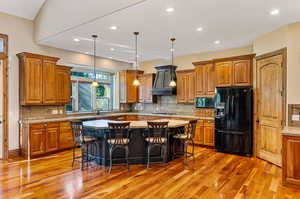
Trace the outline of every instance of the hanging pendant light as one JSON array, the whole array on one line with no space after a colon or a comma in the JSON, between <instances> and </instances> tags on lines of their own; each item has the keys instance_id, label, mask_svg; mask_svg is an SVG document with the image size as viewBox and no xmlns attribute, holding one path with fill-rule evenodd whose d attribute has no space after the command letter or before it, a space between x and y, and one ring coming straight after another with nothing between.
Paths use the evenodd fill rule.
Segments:
<instances>
[{"instance_id":1,"label":"hanging pendant light","mask_svg":"<svg viewBox=\"0 0 300 199\"><path fill-rule=\"evenodd\" d=\"M140 86L140 83L137 77L137 73L138 61L138 46L137 41L138 43L138 38L137 38L139 34L139 32L134 32L135 38L135 80L134 78L133 85L136 86Z\"/></svg>"},{"instance_id":2,"label":"hanging pendant light","mask_svg":"<svg viewBox=\"0 0 300 199\"><path fill-rule=\"evenodd\" d=\"M174 42L176 39L174 38L169 39L171 40L171 55L172 65L174 65ZM173 73L175 71L172 71L171 74L171 80L169 84L170 87L176 87L176 81L174 80Z\"/></svg>"},{"instance_id":3,"label":"hanging pendant light","mask_svg":"<svg viewBox=\"0 0 300 199\"><path fill-rule=\"evenodd\" d=\"M92 35L93 40L94 44L94 61L93 59L94 63L93 62L94 66L94 79L92 83L93 88L94 87L98 87L99 85L99 84L96 80L96 39L99 37L96 35Z\"/></svg>"}]
</instances>

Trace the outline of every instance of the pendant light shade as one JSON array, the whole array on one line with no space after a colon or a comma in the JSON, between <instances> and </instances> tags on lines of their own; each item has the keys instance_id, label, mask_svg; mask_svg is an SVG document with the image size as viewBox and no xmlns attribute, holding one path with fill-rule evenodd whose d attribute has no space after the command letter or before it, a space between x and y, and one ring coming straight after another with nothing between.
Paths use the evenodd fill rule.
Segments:
<instances>
[{"instance_id":1,"label":"pendant light shade","mask_svg":"<svg viewBox=\"0 0 300 199\"><path fill-rule=\"evenodd\" d=\"M99 85L99 84L96 80L96 39L99 37L96 35L92 35L94 46L94 58L93 56L94 60L93 58L94 62L93 61L94 69L94 79L92 83L93 88L94 87L98 87Z\"/></svg>"},{"instance_id":2,"label":"pendant light shade","mask_svg":"<svg viewBox=\"0 0 300 199\"><path fill-rule=\"evenodd\" d=\"M140 86L140 83L137 77L137 73L138 61L138 38L139 32L134 32L135 38L135 78L133 82L133 86Z\"/></svg>"},{"instance_id":3,"label":"pendant light shade","mask_svg":"<svg viewBox=\"0 0 300 199\"><path fill-rule=\"evenodd\" d=\"M169 39L171 40L171 55L172 65L174 65L174 41L177 39L174 38ZM176 81L174 79L173 75L171 76L171 80L169 84L170 87L176 87ZM174 73L170 73L172 74Z\"/></svg>"}]
</instances>

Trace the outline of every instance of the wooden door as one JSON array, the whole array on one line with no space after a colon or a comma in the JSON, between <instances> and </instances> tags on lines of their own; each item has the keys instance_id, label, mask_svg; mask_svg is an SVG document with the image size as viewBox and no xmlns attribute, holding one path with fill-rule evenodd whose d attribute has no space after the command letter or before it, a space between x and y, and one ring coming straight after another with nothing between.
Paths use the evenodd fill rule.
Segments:
<instances>
[{"instance_id":1,"label":"wooden door","mask_svg":"<svg viewBox=\"0 0 300 199\"><path fill-rule=\"evenodd\" d=\"M57 90L56 71L56 62L45 60L43 62L43 104L56 104L57 102Z\"/></svg>"},{"instance_id":2,"label":"wooden door","mask_svg":"<svg viewBox=\"0 0 300 199\"><path fill-rule=\"evenodd\" d=\"M71 84L70 73L69 69L65 69L60 66L57 66L56 71L57 90L57 103L64 104L69 104L71 100L71 92L70 94Z\"/></svg>"},{"instance_id":3,"label":"wooden door","mask_svg":"<svg viewBox=\"0 0 300 199\"><path fill-rule=\"evenodd\" d=\"M252 60L240 60L236 61L233 61L233 70L234 74L233 83L234 86L251 86L252 83L251 78L252 80L251 76L252 72L250 71L252 70L251 65Z\"/></svg>"},{"instance_id":4,"label":"wooden door","mask_svg":"<svg viewBox=\"0 0 300 199\"><path fill-rule=\"evenodd\" d=\"M205 95L204 76L205 76L204 73L204 66L200 65L202 66L196 66L195 73L195 96L198 97L203 97Z\"/></svg>"},{"instance_id":5,"label":"wooden door","mask_svg":"<svg viewBox=\"0 0 300 199\"><path fill-rule=\"evenodd\" d=\"M35 124L30 126L30 156L40 155L45 153L46 152L45 143L45 128L43 124Z\"/></svg>"},{"instance_id":6,"label":"wooden door","mask_svg":"<svg viewBox=\"0 0 300 199\"><path fill-rule=\"evenodd\" d=\"M133 81L135 80L136 76L137 75L135 71L129 71L131 72L127 72L127 80L126 78L127 84L127 103L136 103L138 100L138 94L137 96L138 91L138 87L133 85Z\"/></svg>"},{"instance_id":7,"label":"wooden door","mask_svg":"<svg viewBox=\"0 0 300 199\"><path fill-rule=\"evenodd\" d=\"M36 58L26 58L24 69L22 70L24 73L22 78L24 78L24 84L25 85L21 86L25 91L26 92L22 91L23 94L24 92L24 100L22 103L23 105L30 104L42 104L43 102L43 66L42 59Z\"/></svg>"},{"instance_id":8,"label":"wooden door","mask_svg":"<svg viewBox=\"0 0 300 199\"><path fill-rule=\"evenodd\" d=\"M195 100L195 75L193 71L192 73L188 73L186 77L187 78L186 82L187 80L187 95L186 93L187 97L187 103L189 103L193 104Z\"/></svg>"},{"instance_id":9,"label":"wooden door","mask_svg":"<svg viewBox=\"0 0 300 199\"><path fill-rule=\"evenodd\" d=\"M127 103L127 86L126 75L126 71L122 71L120 72L119 73L119 86L120 94L119 99L120 97L120 103Z\"/></svg>"},{"instance_id":10,"label":"wooden door","mask_svg":"<svg viewBox=\"0 0 300 199\"><path fill-rule=\"evenodd\" d=\"M282 165L283 165L282 171L283 179L283 184L286 186L291 186L296 188L300 188L300 160L299 156L300 148L300 137L298 136L283 136L283 161Z\"/></svg>"},{"instance_id":11,"label":"wooden door","mask_svg":"<svg viewBox=\"0 0 300 199\"><path fill-rule=\"evenodd\" d=\"M283 72L283 54L274 56L260 59L257 59L257 83L258 105L258 130L256 138L257 146L257 155L261 158L280 166L281 164L281 151L282 145L281 136L281 132L283 128L284 101Z\"/></svg>"},{"instance_id":12,"label":"wooden door","mask_svg":"<svg viewBox=\"0 0 300 199\"><path fill-rule=\"evenodd\" d=\"M138 88L138 101L141 103L145 102L146 95L145 97L146 91L146 85L145 78L144 76L140 76L138 79L140 83L140 86Z\"/></svg>"},{"instance_id":13,"label":"wooden door","mask_svg":"<svg viewBox=\"0 0 300 199\"><path fill-rule=\"evenodd\" d=\"M59 137L59 123L50 123L47 125L46 132L46 152L48 152L55 151L59 149L58 139Z\"/></svg>"},{"instance_id":14,"label":"wooden door","mask_svg":"<svg viewBox=\"0 0 300 199\"><path fill-rule=\"evenodd\" d=\"M215 93L215 78L216 80L214 66L212 63L210 64L205 65L204 71L205 69L205 77L204 75L205 83L205 95L208 97L213 97Z\"/></svg>"},{"instance_id":15,"label":"wooden door","mask_svg":"<svg viewBox=\"0 0 300 199\"><path fill-rule=\"evenodd\" d=\"M74 144L72 132L71 126L70 122L60 122L60 126L59 139L59 149L63 149L70 148L74 146Z\"/></svg>"},{"instance_id":16,"label":"wooden door","mask_svg":"<svg viewBox=\"0 0 300 199\"><path fill-rule=\"evenodd\" d=\"M216 87L223 87L232 86L233 79L232 74L232 61L229 61L225 62L219 62L215 64L216 80Z\"/></svg>"},{"instance_id":17,"label":"wooden door","mask_svg":"<svg viewBox=\"0 0 300 199\"><path fill-rule=\"evenodd\" d=\"M185 103L187 102L186 93L186 75L183 73L177 73L177 103Z\"/></svg>"}]
</instances>

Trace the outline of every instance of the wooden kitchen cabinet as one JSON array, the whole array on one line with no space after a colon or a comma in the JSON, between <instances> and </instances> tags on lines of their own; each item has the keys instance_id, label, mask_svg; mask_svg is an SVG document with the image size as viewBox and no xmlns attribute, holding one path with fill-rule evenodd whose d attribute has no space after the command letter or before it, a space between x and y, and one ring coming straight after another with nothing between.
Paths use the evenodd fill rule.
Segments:
<instances>
[{"instance_id":1,"label":"wooden kitchen cabinet","mask_svg":"<svg viewBox=\"0 0 300 199\"><path fill-rule=\"evenodd\" d=\"M73 136L72 132L71 123L69 122L60 122L60 126L59 139L59 149L63 149L72 148L74 145Z\"/></svg>"},{"instance_id":2,"label":"wooden kitchen cabinet","mask_svg":"<svg viewBox=\"0 0 300 199\"><path fill-rule=\"evenodd\" d=\"M46 152L50 152L55 151L59 149L59 145L58 141L59 137L59 123L48 123L46 126Z\"/></svg>"},{"instance_id":3,"label":"wooden kitchen cabinet","mask_svg":"<svg viewBox=\"0 0 300 199\"><path fill-rule=\"evenodd\" d=\"M282 179L283 185L295 188L300 188L300 160L299 156L300 150L300 136L293 136L283 135L283 144L282 151L283 149L282 172Z\"/></svg>"},{"instance_id":4,"label":"wooden kitchen cabinet","mask_svg":"<svg viewBox=\"0 0 300 199\"><path fill-rule=\"evenodd\" d=\"M232 70L233 72L232 65L232 61L227 61L225 62L220 62L215 64L216 76L216 86L219 87L228 87L233 85L233 77Z\"/></svg>"},{"instance_id":5,"label":"wooden kitchen cabinet","mask_svg":"<svg viewBox=\"0 0 300 199\"><path fill-rule=\"evenodd\" d=\"M124 71L120 71L119 75L120 85L120 103L137 103L139 100L138 91L138 87L133 85L133 83L134 79L144 72L140 71L130 70L126 70Z\"/></svg>"},{"instance_id":6,"label":"wooden kitchen cabinet","mask_svg":"<svg viewBox=\"0 0 300 199\"><path fill-rule=\"evenodd\" d=\"M155 74L150 73L152 74L147 74L139 75L140 87L139 85L138 92L138 101L141 103L156 103L157 101L157 97L152 95L152 91L153 85L155 78Z\"/></svg>"},{"instance_id":7,"label":"wooden kitchen cabinet","mask_svg":"<svg viewBox=\"0 0 300 199\"><path fill-rule=\"evenodd\" d=\"M45 128L44 124L34 124L30 126L30 152L31 156L40 155L45 153L46 152L45 137Z\"/></svg>"},{"instance_id":8,"label":"wooden kitchen cabinet","mask_svg":"<svg viewBox=\"0 0 300 199\"><path fill-rule=\"evenodd\" d=\"M250 86L252 83L252 68L251 66L252 60L248 59L249 60L241 60L233 61L233 85L238 86Z\"/></svg>"},{"instance_id":9,"label":"wooden kitchen cabinet","mask_svg":"<svg viewBox=\"0 0 300 199\"><path fill-rule=\"evenodd\" d=\"M68 104L70 101L70 73L65 72L62 76L62 72L58 70L56 64L59 58L29 53L24 52L17 55L19 59L20 67L19 73L20 79L20 104L24 106L25 105L45 105Z\"/></svg>"},{"instance_id":10,"label":"wooden kitchen cabinet","mask_svg":"<svg viewBox=\"0 0 300 199\"><path fill-rule=\"evenodd\" d=\"M177 103L193 104L194 103L195 93L195 74L194 70L186 70L182 71L177 71Z\"/></svg>"},{"instance_id":11,"label":"wooden kitchen cabinet","mask_svg":"<svg viewBox=\"0 0 300 199\"><path fill-rule=\"evenodd\" d=\"M62 66L56 66L57 87L57 102L60 104L69 104L71 101L71 91L70 93L71 85L71 81L70 72L71 68L70 67Z\"/></svg>"},{"instance_id":12,"label":"wooden kitchen cabinet","mask_svg":"<svg viewBox=\"0 0 300 199\"><path fill-rule=\"evenodd\" d=\"M209 61L205 61L201 62L198 62L192 63L196 66L195 71L195 96L198 97L213 97L215 92L215 71L213 63Z\"/></svg>"},{"instance_id":13,"label":"wooden kitchen cabinet","mask_svg":"<svg viewBox=\"0 0 300 199\"><path fill-rule=\"evenodd\" d=\"M196 144L213 147L214 145L214 121L212 120L198 120L196 128L194 141L195 143Z\"/></svg>"}]
</instances>

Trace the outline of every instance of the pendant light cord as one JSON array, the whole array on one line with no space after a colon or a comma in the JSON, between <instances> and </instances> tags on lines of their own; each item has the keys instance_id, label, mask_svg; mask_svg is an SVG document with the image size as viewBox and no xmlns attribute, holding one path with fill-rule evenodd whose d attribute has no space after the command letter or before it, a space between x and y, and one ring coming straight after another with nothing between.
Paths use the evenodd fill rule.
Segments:
<instances>
[{"instance_id":1,"label":"pendant light cord","mask_svg":"<svg viewBox=\"0 0 300 199\"><path fill-rule=\"evenodd\" d=\"M138 41L138 38L139 32L134 32L135 38L135 66L136 80L137 78L137 72L138 58L138 43L137 45Z\"/></svg>"},{"instance_id":2,"label":"pendant light cord","mask_svg":"<svg viewBox=\"0 0 300 199\"><path fill-rule=\"evenodd\" d=\"M96 81L96 40L98 36L96 35L92 35L92 36L94 40L94 81Z\"/></svg>"}]
</instances>

